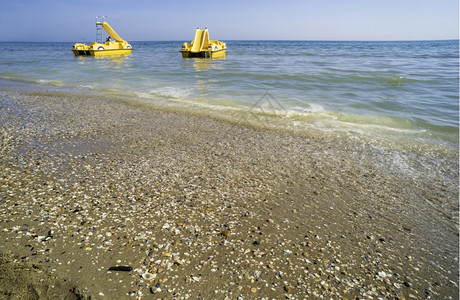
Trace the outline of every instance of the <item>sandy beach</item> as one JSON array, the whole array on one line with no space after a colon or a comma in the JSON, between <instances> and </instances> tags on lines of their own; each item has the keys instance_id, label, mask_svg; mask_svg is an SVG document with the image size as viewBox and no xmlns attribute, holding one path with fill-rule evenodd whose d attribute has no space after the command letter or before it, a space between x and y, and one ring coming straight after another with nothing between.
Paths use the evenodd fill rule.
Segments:
<instances>
[{"instance_id":1,"label":"sandy beach","mask_svg":"<svg viewBox=\"0 0 460 300\"><path fill-rule=\"evenodd\" d=\"M361 299L459 299L458 253L458 157L381 147L345 137L331 137L252 128L236 122L232 123L201 116L158 110L124 100L98 96L0 91L0 299Z\"/></svg>"}]
</instances>

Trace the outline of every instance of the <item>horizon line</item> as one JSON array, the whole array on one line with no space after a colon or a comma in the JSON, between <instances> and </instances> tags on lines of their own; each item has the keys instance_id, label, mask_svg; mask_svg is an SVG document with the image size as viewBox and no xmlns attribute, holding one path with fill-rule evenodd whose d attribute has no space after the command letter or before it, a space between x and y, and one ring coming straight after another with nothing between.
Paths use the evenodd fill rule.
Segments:
<instances>
[{"instance_id":1,"label":"horizon line","mask_svg":"<svg viewBox=\"0 0 460 300\"><path fill-rule=\"evenodd\" d=\"M335 40L335 39L289 39L222 39L222 41L284 41L290 41L313 42L422 42L445 41L459 41L459 38L447 39L411 39L403 40L405 39L390 40L392 39L384 40L345 39L341 40L339 39ZM0 43L77 43L74 41L24 41L20 40L20 41L7 40L5 41L0 41ZM191 39L175 40L168 40L131 40L127 42L175 42L188 41Z\"/></svg>"}]
</instances>

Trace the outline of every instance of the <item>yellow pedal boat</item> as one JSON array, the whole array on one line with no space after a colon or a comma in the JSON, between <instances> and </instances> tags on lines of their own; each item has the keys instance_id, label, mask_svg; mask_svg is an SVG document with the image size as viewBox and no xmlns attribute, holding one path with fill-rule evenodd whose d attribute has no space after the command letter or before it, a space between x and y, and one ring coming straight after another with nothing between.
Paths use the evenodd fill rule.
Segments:
<instances>
[{"instance_id":1,"label":"yellow pedal boat","mask_svg":"<svg viewBox=\"0 0 460 300\"><path fill-rule=\"evenodd\" d=\"M132 46L126 41L121 38L112 28L108 23L104 21L105 22L96 22L97 33L97 37L100 37L101 40L96 42L92 42L88 45L82 43L78 43L74 44L72 50L75 56L97 56L117 55L115 56L130 54L132 51ZM102 42L102 28L106 31L109 36L103 44Z\"/></svg>"},{"instance_id":2,"label":"yellow pedal boat","mask_svg":"<svg viewBox=\"0 0 460 300\"><path fill-rule=\"evenodd\" d=\"M195 37L190 45L186 42L182 45L181 51L183 59L184 58L198 57L203 58L221 58L225 57L226 53L226 43L222 42L223 41L211 40L209 38L209 33L206 27L203 31L197 28L195 33Z\"/></svg>"}]
</instances>

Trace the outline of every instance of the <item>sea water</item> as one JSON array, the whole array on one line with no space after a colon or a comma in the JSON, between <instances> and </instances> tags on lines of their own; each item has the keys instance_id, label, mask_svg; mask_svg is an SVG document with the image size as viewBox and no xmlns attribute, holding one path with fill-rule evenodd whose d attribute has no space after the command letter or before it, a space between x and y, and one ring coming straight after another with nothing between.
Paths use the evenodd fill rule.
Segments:
<instances>
[{"instance_id":1,"label":"sea water","mask_svg":"<svg viewBox=\"0 0 460 300\"><path fill-rule=\"evenodd\" d=\"M120 57L75 57L71 51L72 43L0 43L0 79L4 86L22 83L37 83L42 87L59 89L71 93L99 93L124 97L132 101L149 105L199 113L215 117L262 126L327 134L348 135L355 138L396 143L400 146L444 152L457 153L459 138L459 40L446 41L371 42L351 41L227 41L227 56L223 59L182 59L180 52L182 41L148 42L131 42L134 49L132 54Z\"/></svg>"}]
</instances>

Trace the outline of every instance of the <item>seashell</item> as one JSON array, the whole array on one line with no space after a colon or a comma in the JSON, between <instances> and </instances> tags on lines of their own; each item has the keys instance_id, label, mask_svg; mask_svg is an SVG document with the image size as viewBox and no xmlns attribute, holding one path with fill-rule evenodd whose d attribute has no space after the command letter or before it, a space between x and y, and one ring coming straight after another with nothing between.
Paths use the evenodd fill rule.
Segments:
<instances>
[{"instance_id":1,"label":"seashell","mask_svg":"<svg viewBox=\"0 0 460 300\"><path fill-rule=\"evenodd\" d=\"M148 273L149 272L142 274L141 277L145 280L152 280L156 278L156 274Z\"/></svg>"},{"instance_id":2,"label":"seashell","mask_svg":"<svg viewBox=\"0 0 460 300\"><path fill-rule=\"evenodd\" d=\"M38 236L37 239L39 242L46 240L47 236Z\"/></svg>"}]
</instances>

